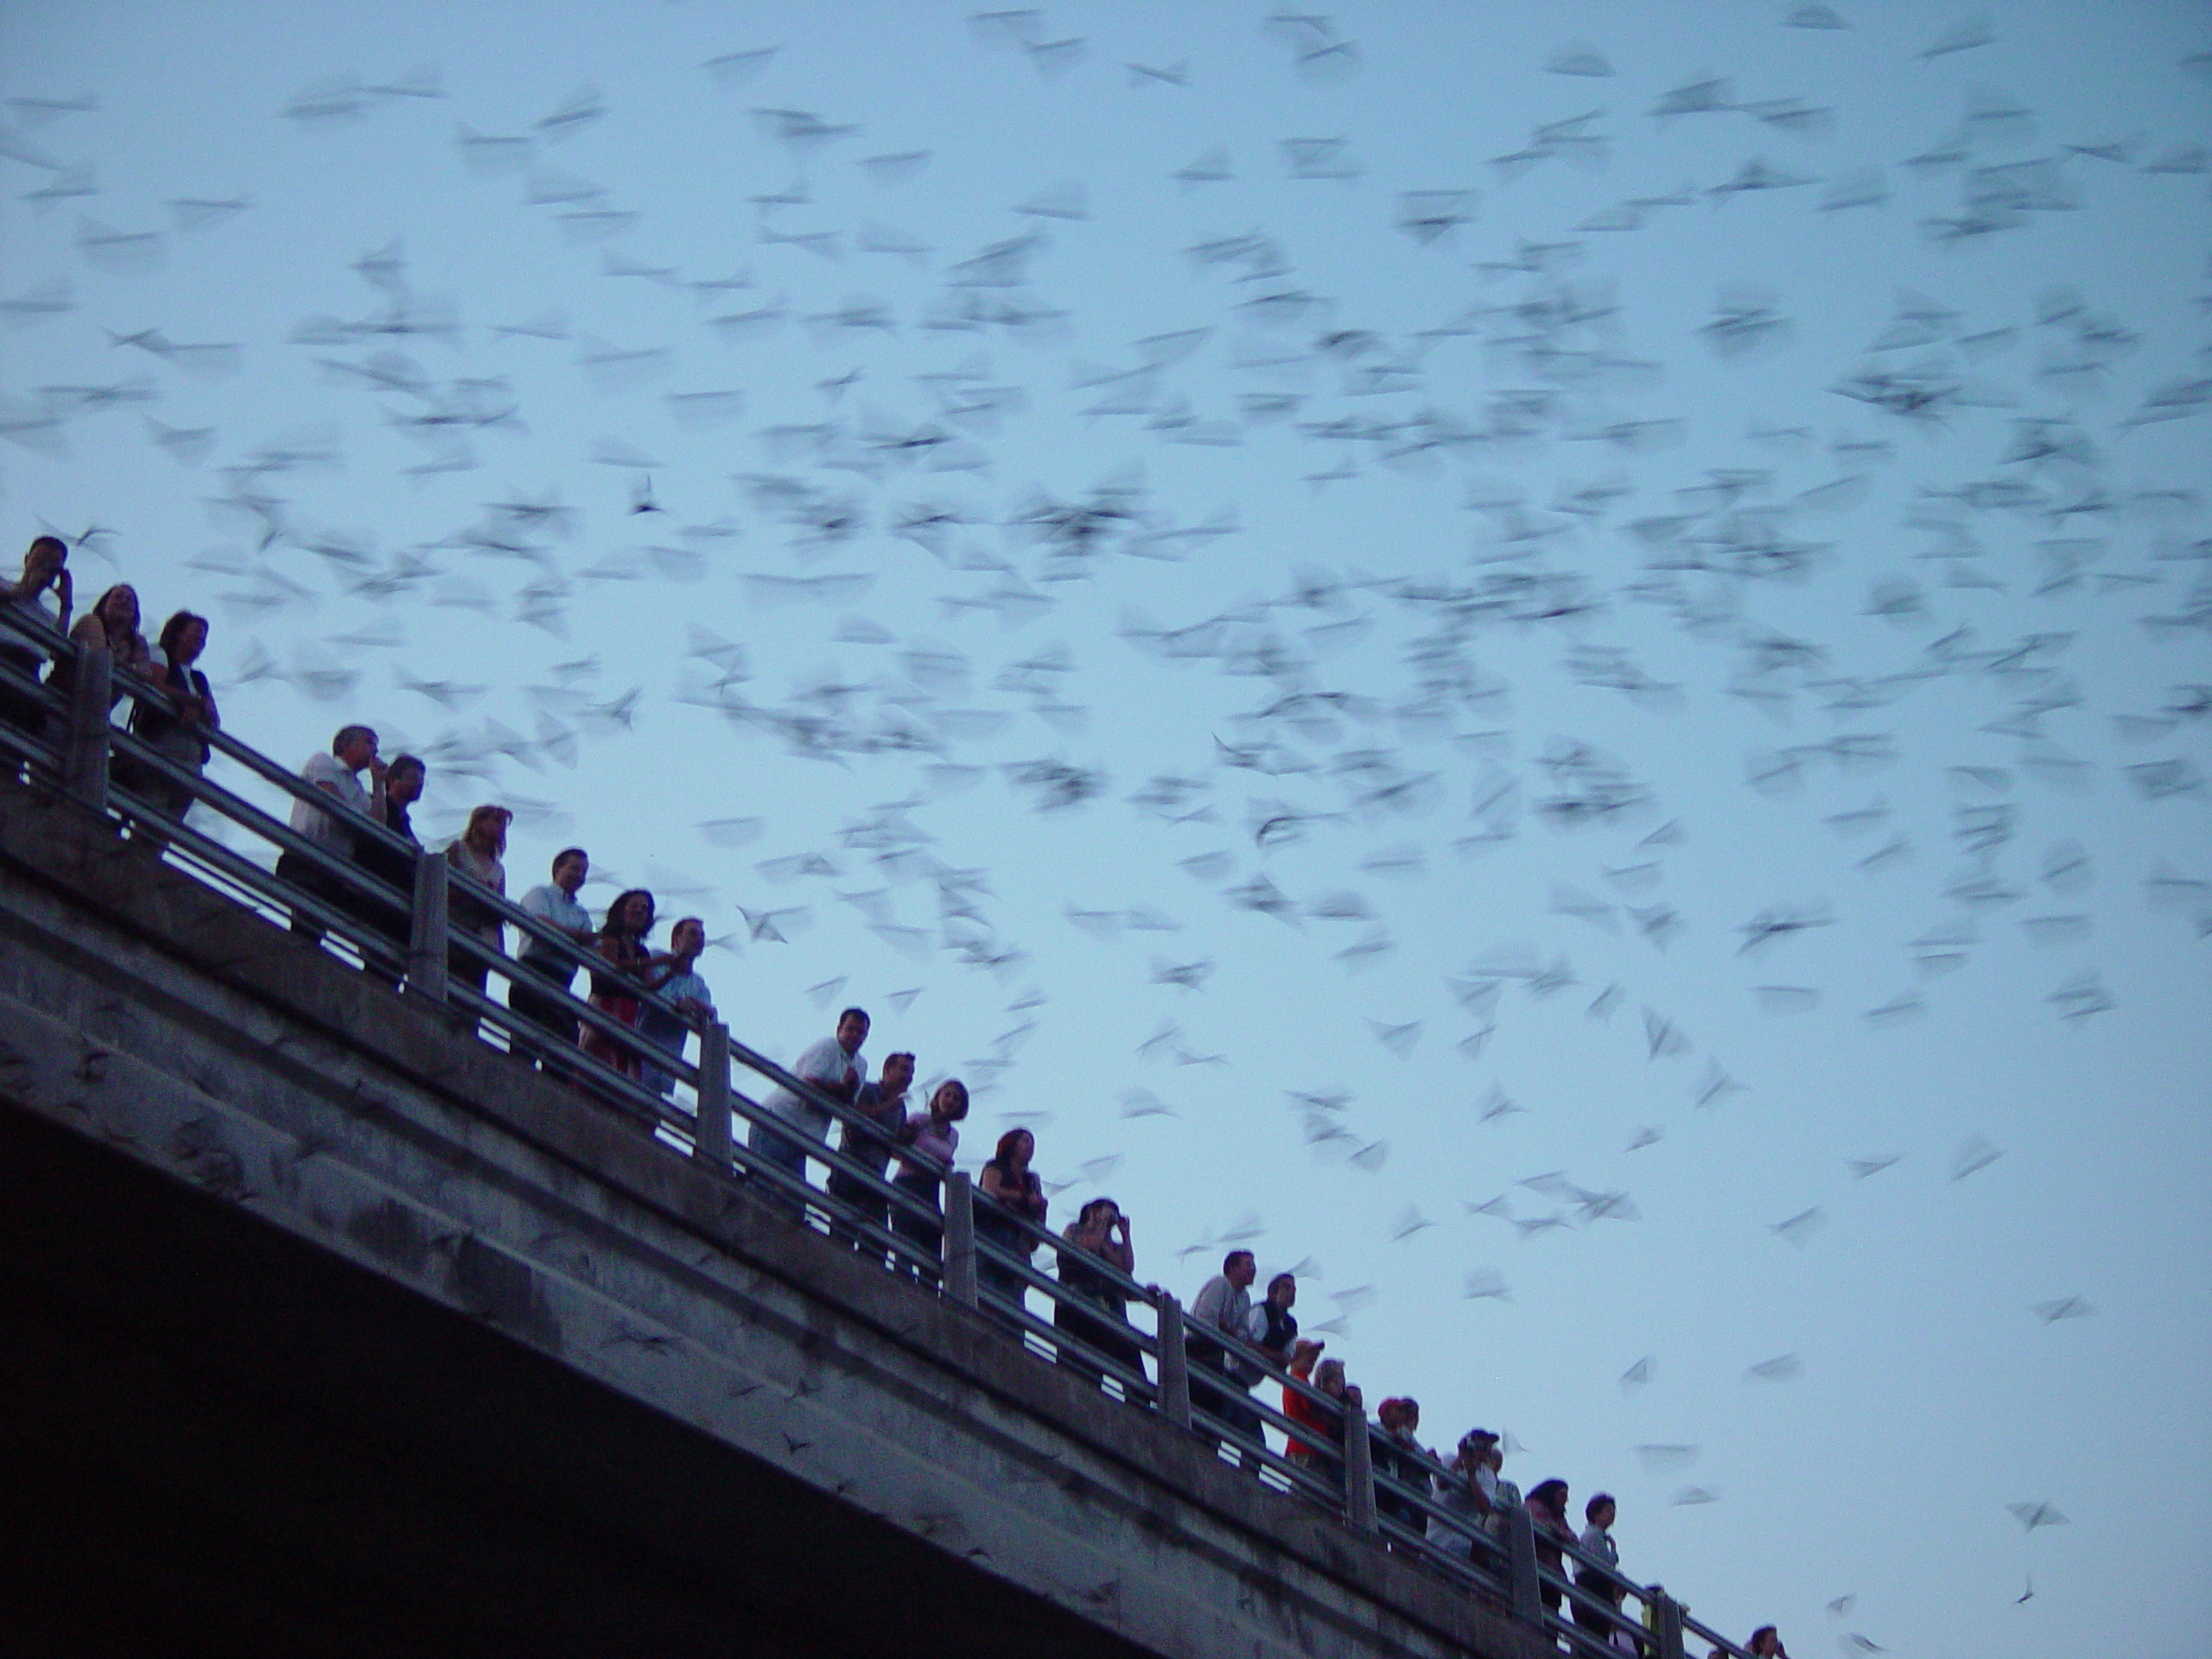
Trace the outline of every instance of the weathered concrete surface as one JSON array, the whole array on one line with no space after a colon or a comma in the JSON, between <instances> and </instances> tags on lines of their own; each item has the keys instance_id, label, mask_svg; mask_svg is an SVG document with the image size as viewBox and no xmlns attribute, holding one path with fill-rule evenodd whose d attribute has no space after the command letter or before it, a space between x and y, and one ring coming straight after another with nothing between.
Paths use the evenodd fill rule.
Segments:
<instances>
[{"instance_id":1,"label":"weathered concrete surface","mask_svg":"<svg viewBox=\"0 0 2212 1659\"><path fill-rule=\"evenodd\" d=\"M77 808L0 780L0 1147L16 1195L0 1211L0 1649L104 1652L1132 1655L1533 1656L1529 1634L1303 1504L1261 1488L1164 1425L1087 1390L977 1319L747 1203L741 1182L702 1168L130 846Z\"/></svg>"}]
</instances>

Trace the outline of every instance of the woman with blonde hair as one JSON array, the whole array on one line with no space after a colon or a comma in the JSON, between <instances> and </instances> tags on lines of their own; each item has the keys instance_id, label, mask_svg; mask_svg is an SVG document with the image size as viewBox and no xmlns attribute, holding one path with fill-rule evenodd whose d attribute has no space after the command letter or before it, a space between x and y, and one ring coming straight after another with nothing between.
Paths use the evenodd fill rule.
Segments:
<instances>
[{"instance_id":1,"label":"woman with blonde hair","mask_svg":"<svg viewBox=\"0 0 2212 1659\"><path fill-rule=\"evenodd\" d=\"M502 899L505 897L503 857L512 813L502 806L485 803L473 809L463 834L448 845L443 855L453 871L464 875ZM454 933L468 933L494 952L504 950L504 925L497 912L460 888L449 889L448 927ZM489 965L449 947L448 976L483 995L486 990Z\"/></svg>"}]
</instances>

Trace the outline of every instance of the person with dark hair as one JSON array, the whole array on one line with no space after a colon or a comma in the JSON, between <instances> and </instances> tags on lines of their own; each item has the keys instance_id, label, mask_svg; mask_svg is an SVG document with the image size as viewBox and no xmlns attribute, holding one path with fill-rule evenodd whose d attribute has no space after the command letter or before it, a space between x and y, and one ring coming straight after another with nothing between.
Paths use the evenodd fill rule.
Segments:
<instances>
[{"instance_id":1,"label":"person with dark hair","mask_svg":"<svg viewBox=\"0 0 2212 1659\"><path fill-rule=\"evenodd\" d=\"M1462 1435L1446 1474L1435 1481L1436 1495L1441 1506L1452 1513L1456 1525L1432 1514L1427 1518L1426 1531L1429 1541L1449 1554L1479 1562L1484 1558L1477 1556L1473 1534L1489 1529L1491 1519L1498 1511L1497 1478L1489 1458L1497 1441L1497 1435L1478 1427Z\"/></svg>"},{"instance_id":2,"label":"person with dark hair","mask_svg":"<svg viewBox=\"0 0 2212 1659\"><path fill-rule=\"evenodd\" d=\"M1777 1627L1766 1624L1753 1631L1745 1649L1757 1659L1788 1659Z\"/></svg>"},{"instance_id":3,"label":"person with dark hair","mask_svg":"<svg viewBox=\"0 0 2212 1659\"><path fill-rule=\"evenodd\" d=\"M415 862L421 844L412 827L410 808L420 798L427 780L427 766L418 757L404 753L393 758L385 769L385 828L407 843L406 850L391 847L373 834L355 832L353 856L356 866L401 895L396 899L367 892L352 895L349 908L395 946L393 958L371 970L397 988L411 934Z\"/></svg>"},{"instance_id":4,"label":"person with dark hair","mask_svg":"<svg viewBox=\"0 0 2212 1659\"><path fill-rule=\"evenodd\" d=\"M302 780L349 811L380 823L385 821L387 768L379 759L378 734L365 725L347 725L335 734L329 753L312 755L300 771ZM354 855L354 830L338 814L308 799L296 799L291 809L289 826L293 832L334 860L350 864ZM352 887L304 855L287 849L275 866L277 876L321 899L333 908L352 913L355 894ZM304 911L295 909L291 924L293 933L318 943L323 936L323 927ZM371 776L370 786L364 788L358 777L365 769Z\"/></svg>"},{"instance_id":5,"label":"person with dark hair","mask_svg":"<svg viewBox=\"0 0 2212 1659\"><path fill-rule=\"evenodd\" d=\"M472 810L463 834L448 845L443 854L453 873L465 876L500 898L505 897L504 857L512 811L501 806L485 803ZM456 887L448 888L448 934L468 934L495 952L504 949L504 924L498 912ZM486 989L488 965L448 945L448 976L482 995Z\"/></svg>"},{"instance_id":6,"label":"person with dark hair","mask_svg":"<svg viewBox=\"0 0 2212 1659\"><path fill-rule=\"evenodd\" d=\"M1055 1299L1054 1325L1071 1340L1058 1346L1058 1364L1098 1386L1105 1374L1089 1355L1076 1351L1077 1342L1116 1362L1140 1380L1144 1376L1141 1350L1126 1324L1126 1293L1098 1270L1100 1262L1125 1274L1133 1274L1135 1257L1129 1221L1112 1198L1101 1197L1087 1202L1063 1233L1058 1253L1058 1280L1065 1294ZM1133 1395L1132 1403L1144 1403L1144 1392Z\"/></svg>"},{"instance_id":7,"label":"person with dark hair","mask_svg":"<svg viewBox=\"0 0 2212 1659\"><path fill-rule=\"evenodd\" d=\"M1260 1374L1224 1350L1221 1338L1249 1339L1252 1309L1249 1291L1256 1278L1256 1260L1250 1250L1233 1249L1224 1257L1222 1270L1204 1285L1191 1305L1186 1336L1186 1358L1189 1368L1192 1407L1251 1435L1260 1427L1258 1417L1243 1395ZM1218 1445L1217 1436L1200 1427L1199 1436L1210 1445Z\"/></svg>"},{"instance_id":8,"label":"person with dark hair","mask_svg":"<svg viewBox=\"0 0 2212 1659\"><path fill-rule=\"evenodd\" d=\"M1376 1408L1376 1423L1382 1432L1372 1444L1373 1471L1377 1476L1386 1475L1403 1485L1425 1494L1430 1486L1427 1469L1433 1456L1416 1440L1421 1409L1418 1401L1410 1396L1385 1398ZM1420 1535L1425 1535L1426 1515L1417 1500L1377 1487L1376 1501L1378 1513Z\"/></svg>"},{"instance_id":9,"label":"person with dark hair","mask_svg":"<svg viewBox=\"0 0 2212 1659\"><path fill-rule=\"evenodd\" d=\"M1537 1557L1540 1567L1555 1575L1563 1574L1564 1557L1560 1543L1574 1540L1568 1517L1569 1490L1567 1482L1554 1478L1539 1482L1529 1493L1524 1503L1534 1525ZM1541 1585L1541 1599L1548 1613L1558 1614L1564 1593L1553 1584Z\"/></svg>"},{"instance_id":10,"label":"person with dark hair","mask_svg":"<svg viewBox=\"0 0 2212 1659\"><path fill-rule=\"evenodd\" d=\"M49 633L67 634L73 613L72 578L67 569L68 545L58 537L40 536L28 548L18 578L0 585L0 610L5 610L10 623L0 626L0 658L19 674L35 683L50 658ZM0 683L0 719L35 737L43 732L46 724L44 705L35 693ZM58 613L48 612L43 596L51 589Z\"/></svg>"},{"instance_id":11,"label":"person with dark hair","mask_svg":"<svg viewBox=\"0 0 2212 1659\"><path fill-rule=\"evenodd\" d=\"M886 1177L892 1150L901 1136L906 1119L906 1093L914 1078L916 1064L912 1052L899 1051L885 1057L877 1080L860 1084L853 1103L857 1117L844 1122L839 1148L847 1158L863 1166L880 1180ZM832 1168L825 1184L829 1196L862 1216L880 1230L889 1228L889 1202L855 1175ZM831 1222L831 1237L882 1262L882 1248L833 1213Z\"/></svg>"},{"instance_id":12,"label":"person with dark hair","mask_svg":"<svg viewBox=\"0 0 2212 1659\"><path fill-rule=\"evenodd\" d=\"M1286 1271L1276 1274L1269 1281L1264 1300L1255 1310L1253 1344L1268 1355L1276 1365L1287 1368L1300 1327L1293 1312L1298 1287L1294 1275Z\"/></svg>"},{"instance_id":13,"label":"person with dark hair","mask_svg":"<svg viewBox=\"0 0 2212 1659\"><path fill-rule=\"evenodd\" d=\"M171 614L161 630L149 677L168 695L175 714L149 702L135 702L127 722L130 732L175 768L199 777L212 753L207 734L220 728L219 717L207 676L194 666L206 647L209 632L208 620L186 609ZM141 765L129 764L118 767L124 785L157 807L169 818L182 820L194 798L190 785L171 780ZM149 834L134 828L134 836Z\"/></svg>"},{"instance_id":14,"label":"person with dark hair","mask_svg":"<svg viewBox=\"0 0 2212 1659\"><path fill-rule=\"evenodd\" d=\"M652 958L644 941L654 922L656 903L650 891L633 889L620 893L607 909L594 947L613 971L591 969L589 1005L632 1029L639 1025L640 1007L635 982L645 976ZM581 1035L585 1053L631 1080L641 1080L643 1060L637 1048L592 1026L585 1026Z\"/></svg>"},{"instance_id":15,"label":"person with dark hair","mask_svg":"<svg viewBox=\"0 0 2212 1659\"><path fill-rule=\"evenodd\" d=\"M777 1122L775 1127L755 1121L748 1131L747 1146L755 1157L804 1184L808 1142L824 1143L831 1113L827 1109L780 1086L763 1103L763 1110ZM848 1007L841 1013L834 1034L810 1046L791 1067L792 1075L844 1105L852 1103L868 1078L868 1066L861 1050L871 1026L868 1014L859 1007ZM804 1211L792 1196L772 1192L772 1201Z\"/></svg>"},{"instance_id":16,"label":"person with dark hair","mask_svg":"<svg viewBox=\"0 0 2212 1659\"><path fill-rule=\"evenodd\" d=\"M909 1115L901 1134L900 1166L892 1183L905 1196L929 1210L929 1217L906 1205L893 1205L891 1212L892 1232L914 1247L918 1260L902 1255L893 1260L894 1268L917 1275L923 1285L933 1287L940 1282L943 1235L942 1222L930 1218L941 1214L942 1180L950 1170L958 1143L957 1124L966 1117L969 1104L968 1089L959 1079L946 1079L933 1090L926 1111Z\"/></svg>"},{"instance_id":17,"label":"person with dark hair","mask_svg":"<svg viewBox=\"0 0 2212 1659\"><path fill-rule=\"evenodd\" d=\"M701 1030L716 1016L709 987L696 971L696 962L707 945L703 918L694 917L677 919L671 930L669 951L652 958L646 975L647 987L675 1008L671 1014L653 1005L643 1005L638 1024L641 1034L656 1046L681 1059L687 1033ZM644 1082L664 1098L672 1096L675 1079L671 1072L649 1064L644 1068Z\"/></svg>"},{"instance_id":18,"label":"person with dark hair","mask_svg":"<svg viewBox=\"0 0 2212 1659\"><path fill-rule=\"evenodd\" d=\"M982 1169L979 1183L981 1201L975 1208L976 1238L1023 1261L1033 1255L1040 1241L1017 1223L1044 1227L1049 1205L1040 1179L1032 1167L1035 1138L1029 1128L1016 1127L1001 1135L992 1159ZM1025 1284L1017 1269L994 1262L979 1251L977 1260L978 1285L984 1312L1008 1325L1019 1338L1022 1325L997 1304L1001 1303L1017 1313L1025 1307Z\"/></svg>"},{"instance_id":19,"label":"person with dark hair","mask_svg":"<svg viewBox=\"0 0 2212 1659\"><path fill-rule=\"evenodd\" d=\"M1610 1530L1617 1516L1617 1502L1610 1493L1598 1492L1585 1505L1586 1524L1578 1541L1582 1552L1603 1566L1578 1563L1574 1573L1575 1586L1618 1612L1626 1593L1614 1570L1618 1567L1618 1551ZM1617 1625L1603 1608L1592 1608L1577 1601L1573 1611L1576 1625L1590 1632L1600 1644L1610 1643Z\"/></svg>"},{"instance_id":20,"label":"person with dark hair","mask_svg":"<svg viewBox=\"0 0 2212 1659\"><path fill-rule=\"evenodd\" d=\"M525 971L510 981L507 1005L517 1016L544 1030L564 1046L576 1042L578 1021L563 1000L539 986L566 993L573 987L577 965L533 934L526 933L518 946L517 964ZM556 853L550 866L550 881L530 888L518 901L520 910L582 947L591 948L598 938L587 912L575 897L588 876L589 859L584 849L571 847ZM549 1071L561 1070L559 1063L550 1058L542 1063Z\"/></svg>"}]
</instances>

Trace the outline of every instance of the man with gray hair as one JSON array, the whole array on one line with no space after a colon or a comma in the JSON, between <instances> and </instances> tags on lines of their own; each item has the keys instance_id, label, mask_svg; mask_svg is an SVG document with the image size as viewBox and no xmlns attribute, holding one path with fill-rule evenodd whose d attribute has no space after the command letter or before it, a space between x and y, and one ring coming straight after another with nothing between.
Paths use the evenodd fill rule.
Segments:
<instances>
[{"instance_id":1,"label":"man with gray hair","mask_svg":"<svg viewBox=\"0 0 2212 1659\"><path fill-rule=\"evenodd\" d=\"M1224 1337L1248 1343L1256 1335L1249 1290L1256 1277L1255 1258L1249 1250L1233 1249L1224 1259L1222 1271L1203 1287L1192 1305L1186 1344L1192 1406L1258 1440L1262 1420L1244 1395L1262 1373L1249 1363L1227 1352L1218 1338ZM1200 1428L1201 1438L1218 1444L1212 1432ZM1200 1378L1218 1379L1223 1388Z\"/></svg>"},{"instance_id":2,"label":"man with gray hair","mask_svg":"<svg viewBox=\"0 0 2212 1659\"><path fill-rule=\"evenodd\" d=\"M302 780L353 813L380 823L385 822L387 769L378 758L378 734L365 725L348 725L337 731L329 753L312 755L300 771ZM355 831L342 814L307 799L294 800L289 828L334 861L352 865L355 852ZM342 912L356 909L354 889L306 855L289 849L281 854L276 868L276 875ZM292 918L292 932L312 942L320 942L325 931L311 915L296 907ZM372 782L365 788L359 775L366 770Z\"/></svg>"}]
</instances>

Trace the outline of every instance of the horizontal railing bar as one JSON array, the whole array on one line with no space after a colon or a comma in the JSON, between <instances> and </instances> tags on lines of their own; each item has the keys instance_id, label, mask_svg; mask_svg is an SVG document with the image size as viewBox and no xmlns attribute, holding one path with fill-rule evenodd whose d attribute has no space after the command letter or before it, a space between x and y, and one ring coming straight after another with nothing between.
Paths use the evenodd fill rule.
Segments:
<instances>
[{"instance_id":1,"label":"horizontal railing bar","mask_svg":"<svg viewBox=\"0 0 2212 1659\"><path fill-rule=\"evenodd\" d=\"M1258 1453L1263 1463L1294 1486L1304 1488L1308 1495L1331 1505L1342 1503L1343 1484L1313 1469L1291 1461L1287 1454L1268 1446L1263 1439L1256 1441L1248 1439L1236 1427L1202 1406L1192 1405L1192 1424L1242 1452Z\"/></svg>"},{"instance_id":2,"label":"horizontal railing bar","mask_svg":"<svg viewBox=\"0 0 2212 1659\"><path fill-rule=\"evenodd\" d=\"M1681 1625L1686 1635L1695 1635L1700 1640L1710 1643L1730 1659L1753 1659L1748 1651L1730 1640L1712 1630L1694 1618L1677 1603Z\"/></svg>"},{"instance_id":3,"label":"horizontal railing bar","mask_svg":"<svg viewBox=\"0 0 2212 1659\"><path fill-rule=\"evenodd\" d=\"M1158 1385L1141 1370L1131 1372L1122 1359L1095 1347L1065 1327L1042 1320L1025 1307L1017 1308L1011 1301L989 1288L980 1289L978 1300L988 1303L994 1310L1014 1315L1021 1328L1049 1344L1057 1354L1071 1351L1088 1368L1122 1383L1125 1392L1133 1387L1144 1397L1140 1402L1132 1395L1132 1402L1149 1406ZM1082 1310L1101 1323L1109 1323L1111 1319L1092 1305Z\"/></svg>"}]
</instances>

